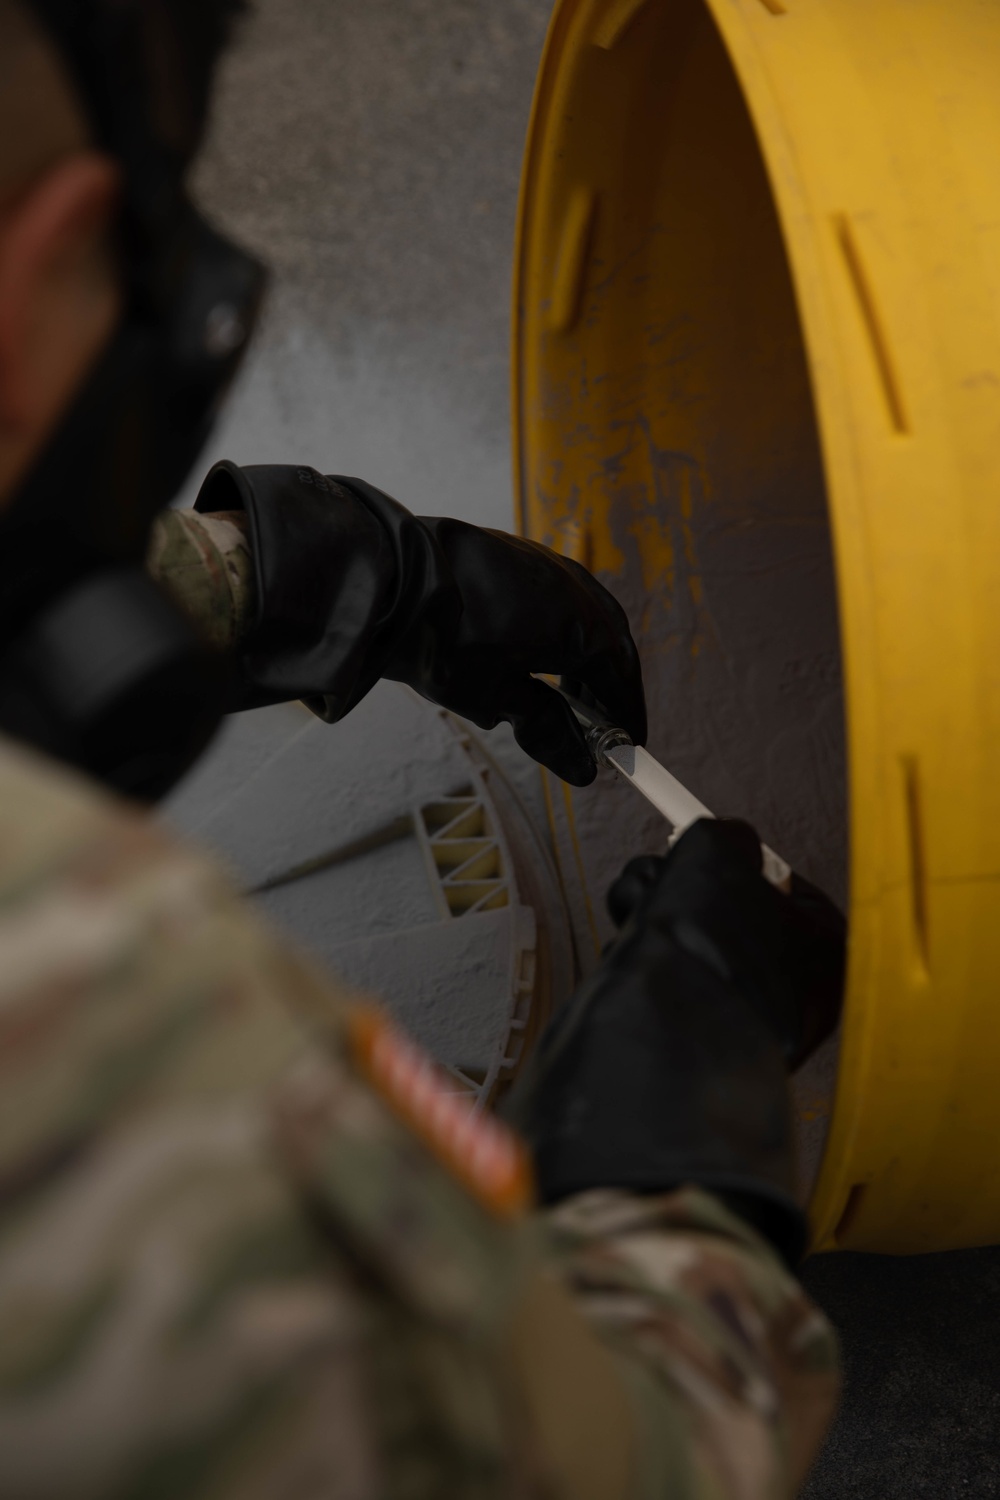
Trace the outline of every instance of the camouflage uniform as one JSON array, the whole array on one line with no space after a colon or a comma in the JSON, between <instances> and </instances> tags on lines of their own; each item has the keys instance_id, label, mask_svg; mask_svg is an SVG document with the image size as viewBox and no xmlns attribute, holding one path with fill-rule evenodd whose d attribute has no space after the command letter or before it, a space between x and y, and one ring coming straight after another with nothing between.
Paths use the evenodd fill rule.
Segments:
<instances>
[{"instance_id":1,"label":"camouflage uniform","mask_svg":"<svg viewBox=\"0 0 1000 1500\"><path fill-rule=\"evenodd\" d=\"M243 514L230 512L202 516L188 509L166 511L154 526L148 558L148 570L196 624L210 642L224 651L235 647L252 623L256 604L256 592L252 557Z\"/></svg>"},{"instance_id":2,"label":"camouflage uniform","mask_svg":"<svg viewBox=\"0 0 1000 1500\"><path fill-rule=\"evenodd\" d=\"M13 744L0 742L0 1485L5 1500L417 1500L421 1497L754 1500L793 1494L822 1438L836 1394L836 1358L831 1330L765 1245L707 1194L691 1189L641 1200L619 1192L589 1192L544 1215L502 1216L477 1199L364 1076L351 1040L352 1001L292 955L240 901L208 860L180 845L135 810ZM185 517L157 539L160 576L201 578L197 554L213 552L218 639L238 630L248 555L236 524L224 534Z\"/></svg>"}]
</instances>

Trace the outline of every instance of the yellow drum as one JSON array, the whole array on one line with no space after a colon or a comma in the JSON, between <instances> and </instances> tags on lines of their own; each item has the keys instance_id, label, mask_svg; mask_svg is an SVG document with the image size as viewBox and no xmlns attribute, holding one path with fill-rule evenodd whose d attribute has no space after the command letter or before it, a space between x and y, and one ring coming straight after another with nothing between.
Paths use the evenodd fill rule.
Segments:
<instances>
[{"instance_id":1,"label":"yellow drum","mask_svg":"<svg viewBox=\"0 0 1000 1500\"><path fill-rule=\"evenodd\" d=\"M646 651L657 753L717 811L752 815L769 843L836 891L849 849L850 975L832 1118L811 1205L815 1247L917 1252L1000 1241L1000 5L994 0L559 0L542 63L525 164L516 277L514 372L515 455L522 529L595 566L628 603Z\"/></svg>"}]
</instances>

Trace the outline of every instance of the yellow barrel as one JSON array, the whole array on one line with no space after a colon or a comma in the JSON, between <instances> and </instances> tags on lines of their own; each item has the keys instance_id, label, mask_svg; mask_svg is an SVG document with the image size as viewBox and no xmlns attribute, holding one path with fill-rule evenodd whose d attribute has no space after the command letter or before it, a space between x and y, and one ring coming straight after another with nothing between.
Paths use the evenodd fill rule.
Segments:
<instances>
[{"instance_id":1,"label":"yellow barrel","mask_svg":"<svg viewBox=\"0 0 1000 1500\"><path fill-rule=\"evenodd\" d=\"M994 0L559 0L541 67L526 156L517 257L513 375L516 482L523 530L591 564L624 593L645 645L659 752L719 812L752 812L771 843L836 887L839 851L849 849L850 973L832 1119L811 1206L815 1246L904 1253L1000 1241L1000 5ZM837 737L842 659L849 811L842 811Z\"/></svg>"}]
</instances>

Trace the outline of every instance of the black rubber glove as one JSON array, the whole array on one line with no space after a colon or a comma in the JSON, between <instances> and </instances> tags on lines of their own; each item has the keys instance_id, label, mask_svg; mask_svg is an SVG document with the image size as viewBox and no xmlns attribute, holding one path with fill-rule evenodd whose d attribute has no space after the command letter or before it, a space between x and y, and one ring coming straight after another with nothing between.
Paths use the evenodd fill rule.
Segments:
<instances>
[{"instance_id":1,"label":"black rubber glove","mask_svg":"<svg viewBox=\"0 0 1000 1500\"><path fill-rule=\"evenodd\" d=\"M759 839L745 824L701 820L690 828L666 858L642 869L630 865L612 892L613 910L628 917L620 939L607 954L598 972L554 1019L512 1096L507 1112L533 1147L540 1197L548 1204L588 1188L615 1187L650 1193L694 1183L714 1192L769 1238L791 1265L801 1256L806 1242L805 1219L796 1200L787 1064L802 1049L803 1016L814 1004L817 991L836 1008L843 982L845 925L834 908L815 892L824 911L821 922L776 890L762 877Z\"/></svg>"},{"instance_id":2,"label":"black rubber glove","mask_svg":"<svg viewBox=\"0 0 1000 1500\"><path fill-rule=\"evenodd\" d=\"M686 930L693 925L733 971L735 979L756 1002L773 1029L789 1071L797 1070L835 1030L840 1016L844 984L846 922L843 913L819 888L792 871L788 893L779 891L764 879L746 879L745 868L757 873L761 867L760 842L756 832L742 820L719 820L724 836L745 850L745 867L725 871L709 861L687 868L683 888L673 897ZM640 912L666 873L670 856L646 855L629 862L607 893L608 910L619 929ZM768 972L760 971L759 954L762 933L767 933Z\"/></svg>"},{"instance_id":3,"label":"black rubber glove","mask_svg":"<svg viewBox=\"0 0 1000 1500\"><path fill-rule=\"evenodd\" d=\"M625 728L637 744L646 742L646 718L639 660L623 609L583 567L533 542L450 519L414 517L390 497L359 480L322 476L312 469L287 466L238 467L225 461L212 468L195 503L200 512L244 510L248 516L258 584L258 618L243 654L244 692L238 708L299 697L329 722L343 717L382 676L405 682L427 698L487 729L506 719L523 749L569 782L585 786L596 771L581 729L563 698L531 674L563 675L585 685L611 720Z\"/></svg>"}]
</instances>

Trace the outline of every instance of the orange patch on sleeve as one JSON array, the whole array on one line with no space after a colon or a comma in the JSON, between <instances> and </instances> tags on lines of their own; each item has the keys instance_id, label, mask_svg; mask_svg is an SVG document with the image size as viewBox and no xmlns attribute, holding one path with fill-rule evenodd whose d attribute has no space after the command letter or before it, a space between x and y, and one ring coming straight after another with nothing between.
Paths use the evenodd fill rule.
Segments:
<instances>
[{"instance_id":1,"label":"orange patch on sleeve","mask_svg":"<svg viewBox=\"0 0 1000 1500\"><path fill-rule=\"evenodd\" d=\"M508 1127L491 1115L478 1113L467 1098L449 1089L445 1074L407 1037L377 1010L359 1006L350 1017L349 1028L354 1057L363 1075L397 1115L477 1200L498 1217L514 1218L525 1212L533 1200L533 1182L527 1150Z\"/></svg>"}]
</instances>

